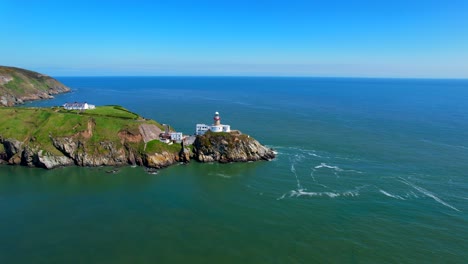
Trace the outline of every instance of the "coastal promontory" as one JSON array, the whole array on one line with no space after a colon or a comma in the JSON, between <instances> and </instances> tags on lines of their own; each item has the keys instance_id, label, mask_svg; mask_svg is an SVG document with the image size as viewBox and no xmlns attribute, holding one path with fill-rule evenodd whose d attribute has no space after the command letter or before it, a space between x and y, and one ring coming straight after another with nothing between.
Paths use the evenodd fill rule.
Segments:
<instances>
[{"instance_id":1,"label":"coastal promontory","mask_svg":"<svg viewBox=\"0 0 468 264\"><path fill-rule=\"evenodd\" d=\"M24 103L23 102L44 99L50 99L57 94L69 92L70 89L55 79L46 75L32 71L14 67L0 66L0 106L12 106Z\"/></svg>"},{"instance_id":2,"label":"coastal promontory","mask_svg":"<svg viewBox=\"0 0 468 264\"><path fill-rule=\"evenodd\" d=\"M263 146L253 138L238 131L215 133L209 131L203 135L191 136L191 141L172 142L163 136L173 131L171 127L162 125L155 120L147 119L120 106L99 106L91 110L69 110L62 107L43 108L5 107L0 108L0 115L2 119L0 126L0 162L15 165L22 165L32 167L51 168L74 165L81 166L112 166L137 165L153 168L161 168L182 162L186 163L192 160L203 162L243 162L261 160L269 160L275 157L273 150Z\"/></svg>"}]
</instances>

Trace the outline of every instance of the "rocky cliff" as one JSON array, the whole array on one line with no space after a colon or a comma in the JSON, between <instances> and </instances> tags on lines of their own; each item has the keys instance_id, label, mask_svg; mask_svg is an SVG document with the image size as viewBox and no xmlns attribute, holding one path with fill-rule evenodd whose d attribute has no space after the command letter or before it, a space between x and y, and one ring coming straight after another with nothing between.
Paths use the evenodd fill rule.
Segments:
<instances>
[{"instance_id":1,"label":"rocky cliff","mask_svg":"<svg viewBox=\"0 0 468 264\"><path fill-rule=\"evenodd\" d=\"M224 133L216 133L208 132L203 135L197 137L193 145L193 156L197 161L204 162L215 162L215 161L223 163L232 162L242 162L264 160L270 160L276 157L273 150L262 145L258 141L247 135L244 135L238 132Z\"/></svg>"},{"instance_id":2,"label":"rocky cliff","mask_svg":"<svg viewBox=\"0 0 468 264\"><path fill-rule=\"evenodd\" d=\"M49 150L44 150L42 146L29 142L25 143L13 138L4 139L0 139L0 142L3 146L4 151L0 153L0 157L6 163L13 165L20 165L32 167L37 167L49 169L60 167L73 165L93 167L98 166L113 166L136 165L144 166L152 168L163 168L183 160L179 156L178 152L167 150L159 152L150 151L146 152L141 150L140 142L126 142L120 143L109 141L105 141L94 144L82 137L74 135L69 137L51 137L50 139L55 149Z\"/></svg>"},{"instance_id":3,"label":"rocky cliff","mask_svg":"<svg viewBox=\"0 0 468 264\"><path fill-rule=\"evenodd\" d=\"M227 133L216 133L208 132L202 136L197 136L192 146L186 146L176 143L169 145L159 141L158 137L162 126L154 120L147 120L119 106L104 106L84 112L65 110L61 108L0 108L0 116L5 118L0 124L0 163L4 163L51 169L57 167L74 165L81 166L111 166L138 165L153 168L163 168L179 162L188 162L192 159L201 162L242 162L273 159L275 155L272 149L262 146L259 142L247 135L243 135L239 132Z\"/></svg>"},{"instance_id":4,"label":"rocky cliff","mask_svg":"<svg viewBox=\"0 0 468 264\"><path fill-rule=\"evenodd\" d=\"M39 73L19 68L0 66L0 106L11 106L24 103L23 102L28 101L53 98L54 95L71 91L70 89L55 79Z\"/></svg>"}]
</instances>

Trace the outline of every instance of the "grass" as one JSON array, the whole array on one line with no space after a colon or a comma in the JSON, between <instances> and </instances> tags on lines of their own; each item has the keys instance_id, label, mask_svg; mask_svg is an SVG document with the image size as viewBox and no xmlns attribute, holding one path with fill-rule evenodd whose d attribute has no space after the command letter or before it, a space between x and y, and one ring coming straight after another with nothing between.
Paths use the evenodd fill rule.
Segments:
<instances>
[{"instance_id":1,"label":"grass","mask_svg":"<svg viewBox=\"0 0 468 264\"><path fill-rule=\"evenodd\" d=\"M4 85L7 91L11 92L17 96L23 96L30 93L34 93L35 90L39 90L46 91L49 89L47 81L45 77L38 77L28 73L19 71L8 70L9 75L14 79Z\"/></svg>"},{"instance_id":2,"label":"grass","mask_svg":"<svg viewBox=\"0 0 468 264\"><path fill-rule=\"evenodd\" d=\"M0 137L5 138L14 138L23 142L31 142L31 144L51 153L56 153L57 151L52 143L51 137L61 137L77 135L81 132L88 130L88 124L93 124L92 137L85 140L89 149L99 149L100 142L112 142L120 145L121 140L117 134L123 130L133 134L138 134L140 125L145 123L152 124L162 127L160 124L153 120L145 120L136 114L129 111L119 106L102 106L92 110L88 110L84 112L63 110L62 108L27 108L5 107L0 108L0 116L2 120L0 123ZM155 152L162 150L173 152L180 150L180 146L175 145L171 146L160 146L153 142L148 150Z\"/></svg>"},{"instance_id":3,"label":"grass","mask_svg":"<svg viewBox=\"0 0 468 264\"><path fill-rule=\"evenodd\" d=\"M146 146L146 153L161 153L164 151L166 151L170 153L179 153L181 149L181 145L176 143L169 145L158 140L151 140L153 141L149 141Z\"/></svg>"},{"instance_id":4,"label":"grass","mask_svg":"<svg viewBox=\"0 0 468 264\"><path fill-rule=\"evenodd\" d=\"M100 106L93 109L83 111L79 110L69 110L61 109L58 111L65 113L72 113L85 115L90 116L112 117L116 118L129 119L136 119L140 118L140 116L122 107L118 106L114 106L110 105L111 106Z\"/></svg>"},{"instance_id":5,"label":"grass","mask_svg":"<svg viewBox=\"0 0 468 264\"><path fill-rule=\"evenodd\" d=\"M20 95L24 95L25 94L24 81L22 78L17 77L17 76L12 74L13 80L5 84L5 87L16 93Z\"/></svg>"}]
</instances>

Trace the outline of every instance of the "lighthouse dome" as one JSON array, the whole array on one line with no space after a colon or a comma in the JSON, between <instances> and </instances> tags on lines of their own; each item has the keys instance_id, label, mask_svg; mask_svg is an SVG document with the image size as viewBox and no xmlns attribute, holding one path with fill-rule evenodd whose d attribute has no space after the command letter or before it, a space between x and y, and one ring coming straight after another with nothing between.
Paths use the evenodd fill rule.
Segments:
<instances>
[{"instance_id":1,"label":"lighthouse dome","mask_svg":"<svg viewBox=\"0 0 468 264\"><path fill-rule=\"evenodd\" d=\"M219 112L215 112L215 115L219 115Z\"/></svg>"}]
</instances>

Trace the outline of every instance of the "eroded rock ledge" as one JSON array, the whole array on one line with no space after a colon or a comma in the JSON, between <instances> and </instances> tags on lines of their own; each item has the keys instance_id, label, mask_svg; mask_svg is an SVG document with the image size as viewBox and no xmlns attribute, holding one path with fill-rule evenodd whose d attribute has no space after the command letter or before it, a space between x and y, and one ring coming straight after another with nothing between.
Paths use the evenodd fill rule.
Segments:
<instances>
[{"instance_id":1,"label":"eroded rock ledge","mask_svg":"<svg viewBox=\"0 0 468 264\"><path fill-rule=\"evenodd\" d=\"M215 161L223 163L234 162L243 162L263 160L270 160L276 157L273 150L262 145L256 140L247 135L244 135L239 132L225 133L215 133L207 132L205 135L199 136L198 135L193 145L193 155L195 160L202 162L215 162Z\"/></svg>"}]
</instances>

